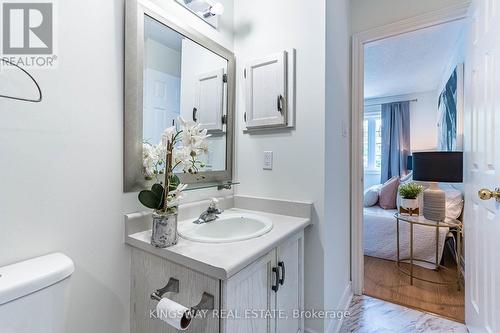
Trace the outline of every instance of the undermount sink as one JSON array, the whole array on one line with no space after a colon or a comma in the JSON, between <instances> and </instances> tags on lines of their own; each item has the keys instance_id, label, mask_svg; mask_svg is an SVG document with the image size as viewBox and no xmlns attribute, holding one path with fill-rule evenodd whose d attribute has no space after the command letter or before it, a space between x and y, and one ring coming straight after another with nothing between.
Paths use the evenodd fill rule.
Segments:
<instances>
[{"instance_id":1,"label":"undermount sink","mask_svg":"<svg viewBox=\"0 0 500 333\"><path fill-rule=\"evenodd\" d=\"M190 221L186 221L178 225L178 232L181 237L192 241L208 243L224 243L240 241L255 238L263 235L271 230L273 226L272 221L268 218L254 214L244 213L234 213L229 212L221 214L215 221L200 224L196 224Z\"/></svg>"}]
</instances>

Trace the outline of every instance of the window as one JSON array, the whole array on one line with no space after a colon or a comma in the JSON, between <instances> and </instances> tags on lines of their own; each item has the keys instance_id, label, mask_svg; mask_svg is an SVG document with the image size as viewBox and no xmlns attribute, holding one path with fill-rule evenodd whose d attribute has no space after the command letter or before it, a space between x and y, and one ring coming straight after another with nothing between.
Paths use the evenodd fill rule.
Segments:
<instances>
[{"instance_id":1,"label":"window","mask_svg":"<svg viewBox=\"0 0 500 333\"><path fill-rule=\"evenodd\" d=\"M381 117L380 112L374 111L376 112L366 112L363 125L363 146L363 150L364 166L365 172L369 172L380 173L381 167L381 141L382 143L381 134Z\"/></svg>"}]
</instances>

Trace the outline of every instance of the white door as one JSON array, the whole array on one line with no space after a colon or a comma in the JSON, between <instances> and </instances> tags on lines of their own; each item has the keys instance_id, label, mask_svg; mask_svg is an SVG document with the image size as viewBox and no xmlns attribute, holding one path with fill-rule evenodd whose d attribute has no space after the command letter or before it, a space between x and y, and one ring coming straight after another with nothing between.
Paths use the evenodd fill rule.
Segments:
<instances>
[{"instance_id":1,"label":"white door","mask_svg":"<svg viewBox=\"0 0 500 333\"><path fill-rule=\"evenodd\" d=\"M480 332L500 333L500 262L499 258L500 248L500 203L493 199L481 200L477 194L481 188L494 189L500 186L500 31L500 3L496 0L474 0L471 6L469 36L467 43L465 101L465 201L466 205L464 223L465 233L466 323L471 333Z\"/></svg>"},{"instance_id":2,"label":"white door","mask_svg":"<svg viewBox=\"0 0 500 333\"><path fill-rule=\"evenodd\" d=\"M223 307L227 312L227 318L224 322L223 327L223 333L275 333L276 325L276 321L271 315L276 308L276 287L279 283L277 278L276 255L276 251L274 250L230 278L223 286L223 293L227 298Z\"/></svg>"},{"instance_id":3,"label":"white door","mask_svg":"<svg viewBox=\"0 0 500 333\"><path fill-rule=\"evenodd\" d=\"M206 129L211 132L216 131L223 131L223 126L222 119L223 115L224 97L224 70L222 67L221 69L209 72L198 76L196 82L195 110L193 108L193 120L201 124L202 128Z\"/></svg>"},{"instance_id":4,"label":"white door","mask_svg":"<svg viewBox=\"0 0 500 333\"><path fill-rule=\"evenodd\" d=\"M173 122L180 114L180 78L169 74L148 68L144 71L143 124L143 136L144 140L152 144L159 144L162 134L166 127L172 126Z\"/></svg>"},{"instance_id":5,"label":"white door","mask_svg":"<svg viewBox=\"0 0 500 333\"><path fill-rule=\"evenodd\" d=\"M280 272L279 287L277 294L276 308L281 312L281 316L278 316L276 333L294 333L303 331L303 320L298 316L294 315L294 311L303 309L303 293L302 289L303 283L303 269L302 265L303 261L303 241L302 234L294 237L278 247L277 252L277 264Z\"/></svg>"},{"instance_id":6,"label":"white door","mask_svg":"<svg viewBox=\"0 0 500 333\"><path fill-rule=\"evenodd\" d=\"M247 128L272 127L287 126L287 52L280 52L260 59L255 60L248 63L245 69L246 87L245 96L246 106L245 119Z\"/></svg>"}]
</instances>

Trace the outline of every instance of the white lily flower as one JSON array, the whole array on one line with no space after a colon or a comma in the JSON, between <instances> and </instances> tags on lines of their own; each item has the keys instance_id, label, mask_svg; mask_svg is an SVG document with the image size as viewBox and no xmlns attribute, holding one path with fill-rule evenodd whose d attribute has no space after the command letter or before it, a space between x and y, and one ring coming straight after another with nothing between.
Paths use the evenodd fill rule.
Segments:
<instances>
[{"instance_id":1,"label":"white lily flower","mask_svg":"<svg viewBox=\"0 0 500 333\"><path fill-rule=\"evenodd\" d=\"M184 196L184 195L183 191L187 188L188 184L184 184L180 183L174 191L169 192L168 198L168 207L173 207L177 206L181 202L180 201Z\"/></svg>"},{"instance_id":2,"label":"white lily flower","mask_svg":"<svg viewBox=\"0 0 500 333\"><path fill-rule=\"evenodd\" d=\"M165 129L161 137L161 144L166 146L168 141L172 142L174 136L176 132L176 130L175 126L172 126Z\"/></svg>"},{"instance_id":3,"label":"white lily flower","mask_svg":"<svg viewBox=\"0 0 500 333\"><path fill-rule=\"evenodd\" d=\"M166 160L171 155L173 163L172 167L178 168L187 173L196 173L199 167L203 167L203 163L200 159L200 155L208 153L209 149L209 145L206 139L209 137L206 129L202 129L200 124L191 121L187 121L181 115L177 119L177 127L173 126L166 128L161 136L161 140L156 146L145 142L143 146L143 172L147 180L155 176L157 183L159 180L158 175L168 172L164 177L171 177L173 170L166 169ZM168 192L166 206L161 209L176 207L183 196L183 192L188 185L183 184L179 184L175 190ZM167 143L172 141L181 132L180 137L172 151L168 151L167 147Z\"/></svg>"},{"instance_id":4,"label":"white lily flower","mask_svg":"<svg viewBox=\"0 0 500 333\"><path fill-rule=\"evenodd\" d=\"M143 144L143 169L144 175L148 178L152 177L154 173L154 169L156 162L155 158L154 147L148 144Z\"/></svg>"},{"instance_id":5,"label":"white lily flower","mask_svg":"<svg viewBox=\"0 0 500 333\"><path fill-rule=\"evenodd\" d=\"M173 153L174 159L174 164L178 165L179 168L185 172L189 172L190 169L192 169L192 160L191 151L189 147L182 147L178 148L175 148Z\"/></svg>"},{"instance_id":6,"label":"white lily flower","mask_svg":"<svg viewBox=\"0 0 500 333\"><path fill-rule=\"evenodd\" d=\"M188 122L181 116L180 115L177 119L178 122L181 128L187 127L188 126Z\"/></svg>"}]
</instances>

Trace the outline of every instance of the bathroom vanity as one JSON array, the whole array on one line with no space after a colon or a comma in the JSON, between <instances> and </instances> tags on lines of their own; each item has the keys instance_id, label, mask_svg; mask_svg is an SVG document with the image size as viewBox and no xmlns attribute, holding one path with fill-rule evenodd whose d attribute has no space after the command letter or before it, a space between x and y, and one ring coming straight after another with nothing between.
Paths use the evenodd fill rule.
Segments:
<instances>
[{"instance_id":1,"label":"bathroom vanity","mask_svg":"<svg viewBox=\"0 0 500 333\"><path fill-rule=\"evenodd\" d=\"M299 314L303 308L304 230L310 223L312 204L238 196L222 198L225 211L214 221L208 222L199 215L209 206L207 201L183 205L179 209L179 243L164 250L151 246L151 213L134 213L125 215L125 241L131 248L131 333L172 333L178 331L157 317L156 307L166 303L173 304L189 314L192 307L200 309L187 330L192 333L290 333L303 332L303 320ZM126 0L125 41L124 185L124 192L135 192L150 188L153 175L162 173L148 171L146 165L156 164L144 160L152 146L164 140L163 135L166 128L188 120L210 133L206 155L194 174L173 169L181 183L192 186L200 183L217 184L220 190L230 188L233 178L236 60L231 51L171 15L160 0ZM248 128L293 127L293 73L294 55L294 51L286 51L269 62L264 76L255 74L254 69L262 65L261 60L248 68L247 95L258 103L252 104L244 117ZM262 105L270 106L265 111L272 115L260 118L273 119L272 123L263 122L253 110ZM254 89L271 79L279 80L273 84L266 84L266 89ZM195 220L207 223L193 225ZM280 87L275 92L269 87Z\"/></svg>"},{"instance_id":2,"label":"bathroom vanity","mask_svg":"<svg viewBox=\"0 0 500 333\"><path fill-rule=\"evenodd\" d=\"M164 296L187 307L197 305L205 293L213 296L213 310L199 312L186 332L201 333L229 333L274 332L278 333L303 332L303 318L299 315L303 307L303 268L304 230L310 223L311 204L305 203L292 203L275 200L256 199L247 197L230 197L224 206L231 207L222 214L249 214L259 216L272 221L272 229L263 235L250 239L226 243L210 243L188 240L181 237L177 245L163 250L150 246L149 213L126 214L126 243L132 247L131 258L131 333L178 332L159 319L154 317L154 310L158 301L151 298L152 292L165 286L171 278L179 280L178 292L167 292ZM183 220L178 224L192 223L196 216ZM189 211L197 211L191 207ZM207 204L203 202L200 207Z\"/></svg>"}]
</instances>

